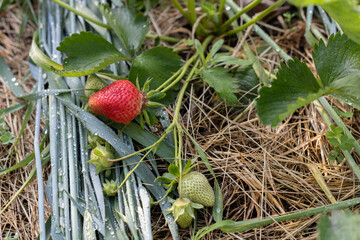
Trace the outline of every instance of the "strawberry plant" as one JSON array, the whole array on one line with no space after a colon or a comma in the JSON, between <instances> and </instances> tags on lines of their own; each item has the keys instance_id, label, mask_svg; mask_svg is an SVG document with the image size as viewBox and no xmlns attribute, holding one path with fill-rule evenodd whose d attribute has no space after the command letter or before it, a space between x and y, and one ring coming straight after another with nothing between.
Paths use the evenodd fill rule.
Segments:
<instances>
[{"instance_id":1,"label":"strawberry plant","mask_svg":"<svg viewBox=\"0 0 360 240\"><path fill-rule=\"evenodd\" d=\"M219 175L212 167L209 156L226 150L222 146L209 153L208 148L216 138L204 139L209 142L201 146L188 130L189 125L194 124L191 113L193 101L199 104L200 100L193 96L194 92L211 101L201 111L207 116L207 111L226 116L226 121L214 121L213 126L228 124L219 133L222 139L230 138L224 133L236 126L250 128L238 122L255 104L258 118L264 126L276 127L301 107L313 103L330 130L325 134L334 150L324 155L335 165L345 159L360 180L360 169L355 162L354 154L360 154L360 145L341 120L346 114L334 110L323 96L330 96L359 108L360 82L360 50L357 33L342 16L347 13L352 16L355 12L350 0L343 5L338 1L290 1L297 5L319 3L343 27L344 33L332 34L327 40L311 38L315 46L312 55L316 71L297 58L292 59L256 23L286 1L278 0L251 18L246 14L262 2L257 0L241 8L231 0L197 2L190 0L185 3L175 0L170 1L190 26L191 38L183 39L148 34L151 22L150 1L111 1L97 4L85 0L86 4L55 0L44 4L39 17L51 21L38 29L31 44L30 57L38 67L32 67L39 83L35 92L25 96L8 77L7 82L24 101L30 101L29 109L36 107L35 150L34 155L17 166L24 166L34 159L38 173L47 161L51 161L51 172L46 191L52 210L51 217L45 226L43 178L38 174L40 209L40 238L69 239L152 239L150 202L158 206L173 239L180 239L178 228L190 228L190 238L199 239L215 229L227 233L246 231L276 222L293 220L359 204L360 200L356 198L318 207L309 206L307 210L276 216L269 216L243 221L223 220L223 184L218 182ZM272 48L285 60L275 74L265 69L260 57L253 54L264 46L251 46L244 36L252 35L251 29L265 41L267 50ZM199 230L197 220L211 212L212 224ZM146 38L156 39L155 45L162 41L177 44L171 47L143 45ZM40 121L42 114L48 131L41 140ZM191 161L186 150L190 146L194 147L195 156ZM205 175L195 168L205 165L209 173ZM60 15L68 18L63 29ZM188 125L184 121L186 110L189 110ZM318 181L326 194L325 181ZM268 151L254 139L255 146ZM261 192L268 195L271 191L264 188ZM48 133L49 147L44 147ZM333 10L341 6L341 14ZM274 198L280 208L284 204ZM263 206L257 207L263 215ZM46 31L52 31L50 36L46 36ZM158 166L158 159L165 160ZM220 105L225 111L217 111ZM47 11L55 8L54 14Z\"/></svg>"}]
</instances>

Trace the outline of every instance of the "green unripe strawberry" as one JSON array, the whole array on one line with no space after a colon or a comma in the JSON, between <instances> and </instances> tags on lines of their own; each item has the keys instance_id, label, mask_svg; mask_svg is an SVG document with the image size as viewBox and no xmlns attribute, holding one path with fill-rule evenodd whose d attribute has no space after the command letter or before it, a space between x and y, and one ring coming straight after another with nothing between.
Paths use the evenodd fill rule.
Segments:
<instances>
[{"instance_id":1,"label":"green unripe strawberry","mask_svg":"<svg viewBox=\"0 0 360 240\"><path fill-rule=\"evenodd\" d=\"M190 226L194 218L195 218L194 213L194 209L191 205L191 201L190 200L186 198L181 198L183 199L178 199L174 202L172 206L168 211L171 211L177 224L182 228L186 228Z\"/></svg>"},{"instance_id":2,"label":"green unripe strawberry","mask_svg":"<svg viewBox=\"0 0 360 240\"><path fill-rule=\"evenodd\" d=\"M87 79L85 86L85 94L88 98L89 97L94 94L98 91L107 86L106 82L100 79L99 78L92 75L90 75Z\"/></svg>"},{"instance_id":3,"label":"green unripe strawberry","mask_svg":"<svg viewBox=\"0 0 360 240\"><path fill-rule=\"evenodd\" d=\"M103 183L103 191L106 196L115 196L117 193L115 191L117 188L117 181L115 180L116 181L112 180L110 181L106 179L105 178L105 183Z\"/></svg>"},{"instance_id":4,"label":"green unripe strawberry","mask_svg":"<svg viewBox=\"0 0 360 240\"><path fill-rule=\"evenodd\" d=\"M185 174L184 174L181 180L181 185L182 187L181 192L182 196L186 198L189 198L192 202L201 204L204 206L211 207L214 205L215 201L215 197L213 189L210 185L207 179L202 173L198 172L190 172ZM180 191L180 189L178 186L178 191Z\"/></svg>"},{"instance_id":5,"label":"green unripe strawberry","mask_svg":"<svg viewBox=\"0 0 360 240\"><path fill-rule=\"evenodd\" d=\"M98 174L102 171L106 169L111 167L113 163L109 161L109 160L113 159L113 155L110 149L110 147L107 147L99 145L97 147L92 150L90 155L90 159L88 162L93 164L96 168L96 174Z\"/></svg>"}]
</instances>

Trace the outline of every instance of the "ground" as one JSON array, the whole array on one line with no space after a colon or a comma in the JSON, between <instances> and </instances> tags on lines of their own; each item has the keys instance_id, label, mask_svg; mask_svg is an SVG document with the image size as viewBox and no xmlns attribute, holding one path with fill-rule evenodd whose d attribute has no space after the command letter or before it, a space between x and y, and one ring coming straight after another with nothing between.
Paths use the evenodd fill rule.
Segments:
<instances>
[{"instance_id":1,"label":"ground","mask_svg":"<svg viewBox=\"0 0 360 240\"><path fill-rule=\"evenodd\" d=\"M279 126L271 129L262 125L256 114L255 106L249 107L247 111L226 107L207 86L201 86L195 82L186 96L182 113L182 122L207 154L221 187L224 201L224 219L239 221L256 218L263 218L329 204L330 200L321 187L316 173L320 172L336 201L341 201L359 196L358 180L354 176L352 170L344 160L341 164L332 164L326 157L331 148L325 135L327 127L313 104L300 109ZM23 33L19 36L21 22L23 15L20 9L15 4L0 13L0 53L12 70L18 80L23 80L28 73L28 52L33 32L36 28L35 24L28 22ZM19 232L19 239L35 239L38 231L37 194L37 180L33 180L16 200L0 218L0 231L3 235L7 232ZM204 239L316 239L316 224L318 216L298 220L271 224L266 227L236 234L226 234L216 231L207 235ZM303 37L305 26L301 18L294 18L291 23L286 23L280 12L275 16L260 24L287 53L294 57L298 57L306 62L310 68L314 69L311 53L311 48ZM172 5L167 2L149 12L152 32L161 35L169 35L175 37L190 38L191 34L186 22ZM0 168L12 166L33 151L33 116L13 153L9 154L12 145L0 145ZM22 185L31 169L32 165L25 168L0 176L0 206L3 207ZM253 51L256 52L264 67L270 72L276 69L281 61L276 52L269 48L264 49L264 43L254 32L246 31L246 40ZM345 112L354 111L354 116L349 119L343 119L355 138L360 138L360 113L346 105L329 98L330 103L335 107ZM21 127L24 110L4 116L7 126L16 137ZM0 108L3 109L21 101L15 98L1 79L0 84ZM154 237L163 238L171 238L165 222L154 217L153 226ZM193 145L188 138L184 138L183 155L190 159L197 155ZM208 208L199 217L198 225L201 227L213 223L211 212ZM243 49L235 44L233 56L243 57ZM200 164L197 168L209 177L210 182L214 181L204 165ZM29 93L34 81L30 78L24 84L24 90ZM153 46L155 40L147 40L143 47ZM44 169L44 179L50 171L50 166ZM159 209L154 207L153 216L159 216ZM181 230L182 236L188 236L188 230ZM167 167L159 162L160 170ZM187 48L180 44L177 48ZM48 207L47 215L51 212ZM237 121L232 120L238 117Z\"/></svg>"}]
</instances>

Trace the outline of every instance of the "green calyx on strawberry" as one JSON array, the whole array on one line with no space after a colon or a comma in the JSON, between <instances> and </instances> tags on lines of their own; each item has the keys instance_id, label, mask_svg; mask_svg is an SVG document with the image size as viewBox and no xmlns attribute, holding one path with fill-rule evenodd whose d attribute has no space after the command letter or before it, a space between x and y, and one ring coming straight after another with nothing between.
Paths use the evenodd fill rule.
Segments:
<instances>
[{"instance_id":1,"label":"green calyx on strawberry","mask_svg":"<svg viewBox=\"0 0 360 240\"><path fill-rule=\"evenodd\" d=\"M166 211L171 212L174 217L174 218L178 225L182 228L186 228L190 226L192 222L195 217L194 212L194 208L199 208L203 207L201 205L192 203L189 199L185 198L181 198L174 201L171 208Z\"/></svg>"},{"instance_id":2,"label":"green calyx on strawberry","mask_svg":"<svg viewBox=\"0 0 360 240\"><path fill-rule=\"evenodd\" d=\"M111 167L113 163L110 160L114 158L113 154L109 145L103 146L99 144L98 143L97 147L92 150L90 155L90 159L88 162L93 164L96 168L96 174L98 174L103 171L107 170L105 176L109 176L111 172L109 168Z\"/></svg>"},{"instance_id":3,"label":"green calyx on strawberry","mask_svg":"<svg viewBox=\"0 0 360 240\"><path fill-rule=\"evenodd\" d=\"M93 75L89 75L86 81L85 86L85 96L89 97L108 85L103 79L99 78L98 77Z\"/></svg>"},{"instance_id":4,"label":"green calyx on strawberry","mask_svg":"<svg viewBox=\"0 0 360 240\"><path fill-rule=\"evenodd\" d=\"M157 107L162 106L160 103L149 101L155 99L161 99L166 94L153 91L146 93L149 87L150 80L146 81L142 90L141 91L137 80L137 87L131 82L127 80L118 80L98 91L89 98L88 105L92 112L97 115L103 115L115 122L126 124L129 124L136 116L140 115L140 123L143 128L144 120L150 125L152 123L156 123L156 117L154 121L153 115L148 111L147 107Z\"/></svg>"},{"instance_id":5,"label":"green calyx on strawberry","mask_svg":"<svg viewBox=\"0 0 360 240\"><path fill-rule=\"evenodd\" d=\"M110 181L106 179L105 178L105 183L103 183L103 191L106 196L114 196L118 193L116 192L117 186L117 182L116 180L112 180Z\"/></svg>"},{"instance_id":6,"label":"green calyx on strawberry","mask_svg":"<svg viewBox=\"0 0 360 240\"><path fill-rule=\"evenodd\" d=\"M97 135L93 134L89 131L88 132L88 141L89 145L85 148L90 149L96 148L99 145L105 145L106 143L106 141Z\"/></svg>"}]
</instances>

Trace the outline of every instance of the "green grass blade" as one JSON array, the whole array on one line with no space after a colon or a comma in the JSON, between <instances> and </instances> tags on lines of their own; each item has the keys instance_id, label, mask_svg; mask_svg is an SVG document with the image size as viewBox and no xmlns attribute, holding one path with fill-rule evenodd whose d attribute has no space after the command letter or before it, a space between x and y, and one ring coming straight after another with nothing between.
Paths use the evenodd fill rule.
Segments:
<instances>
[{"instance_id":1,"label":"green grass blade","mask_svg":"<svg viewBox=\"0 0 360 240\"><path fill-rule=\"evenodd\" d=\"M22 109L23 108L28 104L25 102L22 103L16 104L7 108L0 110L0 117L2 117L4 115L12 113Z\"/></svg>"},{"instance_id":2,"label":"green grass blade","mask_svg":"<svg viewBox=\"0 0 360 240\"><path fill-rule=\"evenodd\" d=\"M15 77L8 66L5 62L1 55L0 57L0 75L8 87L13 93L16 97L20 97L24 95L24 91L23 90L17 81Z\"/></svg>"},{"instance_id":3,"label":"green grass blade","mask_svg":"<svg viewBox=\"0 0 360 240\"><path fill-rule=\"evenodd\" d=\"M105 140L122 156L129 155L132 151L129 150L122 140L120 140L113 130L103 122L91 114L70 102L65 100L59 96L56 96L69 110L74 116L78 118L89 131L97 135ZM165 195L165 191L159 182L155 182L155 176L145 164L140 164L140 165L135 172L141 179L145 183L147 187L157 200L159 200ZM170 208L170 203L163 201L160 206L171 231L175 240L179 238L177 231L177 226L172 216L168 214L165 210ZM128 159L129 163L132 167L140 160L138 156L136 156Z\"/></svg>"},{"instance_id":4,"label":"green grass blade","mask_svg":"<svg viewBox=\"0 0 360 240\"><path fill-rule=\"evenodd\" d=\"M239 222L235 222L221 228L224 232L228 233L233 232L241 232L265 226L274 222L289 221L307 217L312 216L317 214L329 212L335 209L339 209L348 207L360 204L360 197L352 199L324 206L289 214L283 216L269 217L271 218L252 220Z\"/></svg>"}]
</instances>

